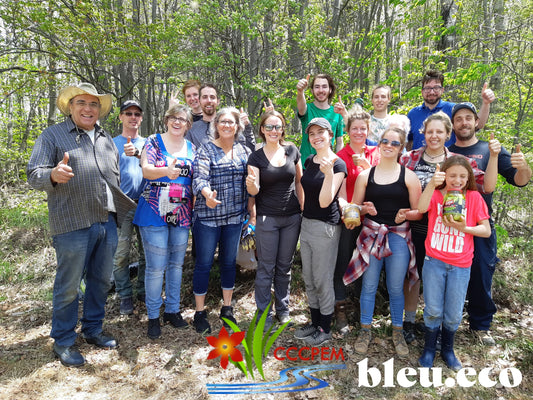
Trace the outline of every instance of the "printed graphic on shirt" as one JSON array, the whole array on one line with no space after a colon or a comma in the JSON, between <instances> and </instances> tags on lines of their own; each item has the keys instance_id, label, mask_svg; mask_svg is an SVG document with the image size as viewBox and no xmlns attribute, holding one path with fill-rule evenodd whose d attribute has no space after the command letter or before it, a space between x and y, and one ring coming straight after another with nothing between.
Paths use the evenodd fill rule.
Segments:
<instances>
[{"instance_id":1,"label":"printed graphic on shirt","mask_svg":"<svg viewBox=\"0 0 533 400\"><path fill-rule=\"evenodd\" d=\"M464 241L465 233L461 232L454 228L451 228L443 224L442 218L443 208L442 204L438 204L438 214L433 231L431 234L431 238L430 247L438 251L453 253L463 253ZM466 215L466 208L465 213Z\"/></svg>"}]
</instances>

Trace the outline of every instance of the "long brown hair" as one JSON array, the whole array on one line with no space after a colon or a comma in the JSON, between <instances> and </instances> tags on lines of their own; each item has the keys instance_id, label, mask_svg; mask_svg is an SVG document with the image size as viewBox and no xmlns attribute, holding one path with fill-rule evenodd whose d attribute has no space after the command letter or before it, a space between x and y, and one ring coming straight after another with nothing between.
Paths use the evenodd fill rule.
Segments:
<instances>
[{"instance_id":1,"label":"long brown hair","mask_svg":"<svg viewBox=\"0 0 533 400\"><path fill-rule=\"evenodd\" d=\"M284 145L285 141L285 134L286 122L284 116L279 112L275 110L267 112L266 112L262 114L260 119L259 126L259 134L265 144L266 142L266 138L261 128L263 127L267 119L271 117L276 117L280 119L282 124L282 130L280 139L279 143Z\"/></svg>"},{"instance_id":2,"label":"long brown hair","mask_svg":"<svg viewBox=\"0 0 533 400\"><path fill-rule=\"evenodd\" d=\"M445 160L441 167L441 171L445 172L451 167L457 165L464 167L468 173L468 179L464 189L462 190L477 190L477 186L473 170L467 158L461 155L453 155ZM446 187L446 181L440 185L435 189L441 190Z\"/></svg>"}]
</instances>

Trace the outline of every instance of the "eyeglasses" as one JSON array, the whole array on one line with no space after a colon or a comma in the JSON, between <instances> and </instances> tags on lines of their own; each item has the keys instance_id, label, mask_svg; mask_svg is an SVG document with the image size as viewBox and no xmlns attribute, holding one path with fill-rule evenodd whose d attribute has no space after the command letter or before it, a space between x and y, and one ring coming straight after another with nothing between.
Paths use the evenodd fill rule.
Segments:
<instances>
[{"instance_id":1,"label":"eyeglasses","mask_svg":"<svg viewBox=\"0 0 533 400\"><path fill-rule=\"evenodd\" d=\"M177 122L181 124L184 124L188 122L189 121L181 117L169 116L168 119L169 122L173 123Z\"/></svg>"},{"instance_id":2,"label":"eyeglasses","mask_svg":"<svg viewBox=\"0 0 533 400\"><path fill-rule=\"evenodd\" d=\"M123 114L129 117L133 116L138 117L142 116L142 113L138 112L124 112Z\"/></svg>"},{"instance_id":3,"label":"eyeglasses","mask_svg":"<svg viewBox=\"0 0 533 400\"><path fill-rule=\"evenodd\" d=\"M267 125L263 125L263 126L267 132L270 132L274 130L278 131L282 131L283 127L282 125L277 125L265 124Z\"/></svg>"},{"instance_id":4,"label":"eyeglasses","mask_svg":"<svg viewBox=\"0 0 533 400\"><path fill-rule=\"evenodd\" d=\"M235 121L227 120L222 120L218 122L218 124L223 125L225 125L230 126L230 127L235 125L236 123Z\"/></svg>"},{"instance_id":5,"label":"eyeglasses","mask_svg":"<svg viewBox=\"0 0 533 400\"><path fill-rule=\"evenodd\" d=\"M87 104L90 108L94 109L98 109L100 107L100 103L96 102L92 102L88 103L86 101L82 100L78 100L74 102L75 105L81 108L83 108L87 106Z\"/></svg>"},{"instance_id":6,"label":"eyeglasses","mask_svg":"<svg viewBox=\"0 0 533 400\"><path fill-rule=\"evenodd\" d=\"M432 87L424 87L423 86L422 91L426 92L430 92L432 91L436 92L441 90L444 88L441 86L434 86Z\"/></svg>"},{"instance_id":7,"label":"eyeglasses","mask_svg":"<svg viewBox=\"0 0 533 400\"><path fill-rule=\"evenodd\" d=\"M390 141L389 139L383 138L382 140L381 138L380 144L387 145L389 144L394 147L399 147L401 146L401 142L394 140Z\"/></svg>"}]
</instances>

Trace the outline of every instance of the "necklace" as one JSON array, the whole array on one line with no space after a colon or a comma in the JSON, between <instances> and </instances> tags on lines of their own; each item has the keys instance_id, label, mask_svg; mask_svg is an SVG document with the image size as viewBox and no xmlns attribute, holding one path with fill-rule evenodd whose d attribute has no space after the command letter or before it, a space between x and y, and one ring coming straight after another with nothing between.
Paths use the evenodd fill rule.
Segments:
<instances>
[{"instance_id":1,"label":"necklace","mask_svg":"<svg viewBox=\"0 0 533 400\"><path fill-rule=\"evenodd\" d=\"M429 154L425 151L424 152L424 158L426 158L427 157L429 161L433 162L435 160L445 155L445 151L444 151L440 154L433 156Z\"/></svg>"}]
</instances>

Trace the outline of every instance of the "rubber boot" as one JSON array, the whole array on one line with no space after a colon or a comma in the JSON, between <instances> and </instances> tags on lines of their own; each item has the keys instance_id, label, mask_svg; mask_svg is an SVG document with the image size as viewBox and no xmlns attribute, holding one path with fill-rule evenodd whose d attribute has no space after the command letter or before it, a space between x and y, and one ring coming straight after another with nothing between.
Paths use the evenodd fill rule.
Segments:
<instances>
[{"instance_id":1,"label":"rubber boot","mask_svg":"<svg viewBox=\"0 0 533 400\"><path fill-rule=\"evenodd\" d=\"M436 348L437 336L439 332L439 327L431 329L432 328L425 327L425 340L424 349L422 354L417 363L422 367L429 368L433 367L433 364L436 352Z\"/></svg>"},{"instance_id":2,"label":"rubber boot","mask_svg":"<svg viewBox=\"0 0 533 400\"><path fill-rule=\"evenodd\" d=\"M449 368L455 371L457 371L462 368L460 361L455 357L453 346L454 348L454 338L456 331L451 331L446 328L442 325L442 341L441 356L444 361Z\"/></svg>"}]
</instances>

